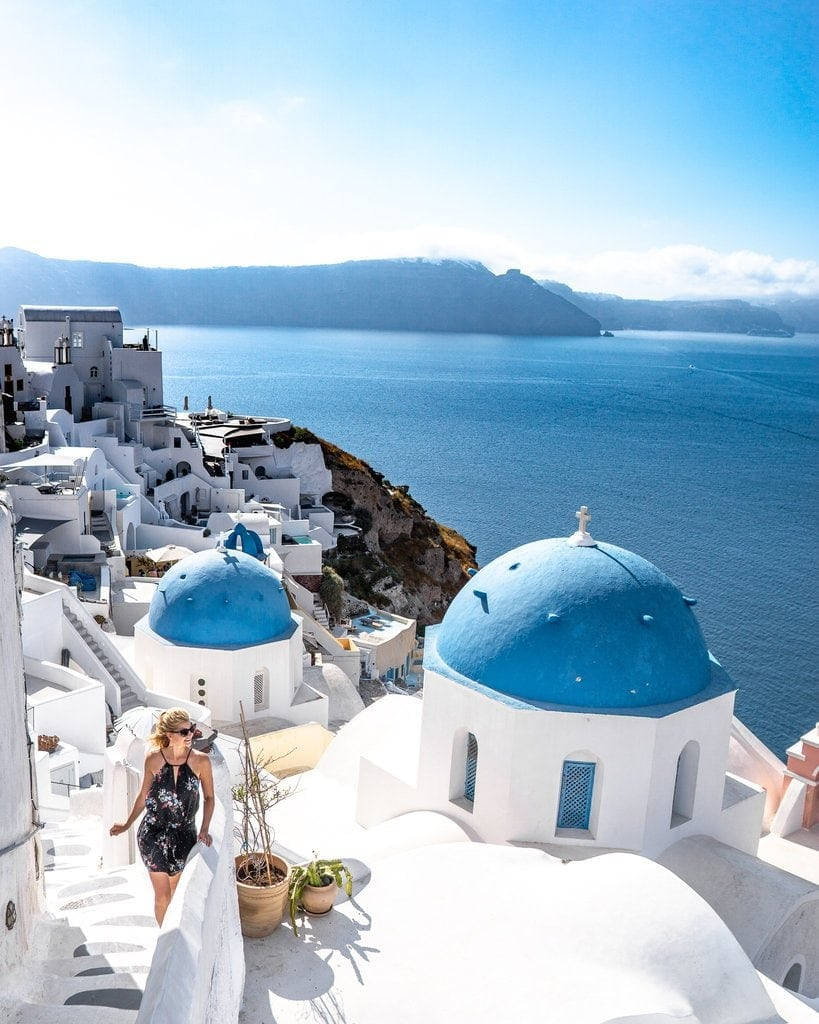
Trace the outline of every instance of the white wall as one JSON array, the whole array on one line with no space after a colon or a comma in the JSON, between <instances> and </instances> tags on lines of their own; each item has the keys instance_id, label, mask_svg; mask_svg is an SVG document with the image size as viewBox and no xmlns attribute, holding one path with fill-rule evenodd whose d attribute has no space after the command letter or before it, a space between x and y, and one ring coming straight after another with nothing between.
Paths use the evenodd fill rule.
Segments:
<instances>
[{"instance_id":1,"label":"white wall","mask_svg":"<svg viewBox=\"0 0 819 1024\"><path fill-rule=\"evenodd\" d=\"M169 525L159 523L151 524L143 523L136 528L136 550L145 550L171 543L190 548L193 552L214 548L218 541L218 536L214 534L208 537L204 536L201 528L181 524Z\"/></svg>"},{"instance_id":2,"label":"white wall","mask_svg":"<svg viewBox=\"0 0 819 1024\"><path fill-rule=\"evenodd\" d=\"M323 698L312 703L310 715L305 719L304 705L292 706L292 700L302 681L302 633L300 621L294 617L294 631L288 639L231 650L179 646L166 641L151 630L146 616L134 626L134 649L136 670L144 678L149 689L177 698L203 703L210 708L216 722L237 722L240 717L240 701L248 718L274 716L293 722L314 721L327 725L327 701ZM253 678L260 668L268 672L268 705L256 711L254 707ZM204 697L198 693L200 679L204 680Z\"/></svg>"},{"instance_id":3,"label":"white wall","mask_svg":"<svg viewBox=\"0 0 819 1024\"><path fill-rule=\"evenodd\" d=\"M652 857L669 845L691 834L723 835L727 842L726 825L722 818L722 808L729 739L733 714L734 693L730 692L657 720L656 748L653 757L652 796L647 815L645 839L645 850ZM690 821L671 826L672 807L678 758L685 745L692 740L699 744L699 756L693 814ZM756 831L758 837L761 827L761 818Z\"/></svg>"},{"instance_id":4,"label":"white wall","mask_svg":"<svg viewBox=\"0 0 819 1024\"><path fill-rule=\"evenodd\" d=\"M243 481L246 493L255 497L261 501L281 504L291 508L298 505L300 494L300 482L298 478L287 478L257 479L255 475L255 464L263 464L265 460L247 460L251 470L248 480Z\"/></svg>"},{"instance_id":5,"label":"white wall","mask_svg":"<svg viewBox=\"0 0 819 1024\"><path fill-rule=\"evenodd\" d=\"M0 652L0 770L0 849L7 850L0 858L0 906L4 908L10 899L15 903L18 923L10 930L0 923L0 972L13 966L25 957L31 941L34 918L38 908L38 887L35 868L35 848L28 740L25 724L25 696L17 574L14 563L12 515L8 507L0 501Z\"/></svg>"},{"instance_id":6,"label":"white wall","mask_svg":"<svg viewBox=\"0 0 819 1024\"><path fill-rule=\"evenodd\" d=\"M60 591L54 590L32 597L28 597L23 605L23 620L22 627L23 649L26 657L59 664L61 659L61 651L64 646L62 623L62 604Z\"/></svg>"},{"instance_id":7,"label":"white wall","mask_svg":"<svg viewBox=\"0 0 819 1024\"><path fill-rule=\"evenodd\" d=\"M317 575L321 574L322 556L322 545L312 541L310 544L284 544L276 546L276 551L282 560L285 570L292 575ZM290 524L284 523L283 532L288 534Z\"/></svg>"},{"instance_id":8,"label":"white wall","mask_svg":"<svg viewBox=\"0 0 819 1024\"><path fill-rule=\"evenodd\" d=\"M113 379L118 380L131 379L139 381L145 389L145 401L147 406L158 406L163 404L162 353L158 351L135 348L114 348L111 352L111 370Z\"/></svg>"},{"instance_id":9,"label":"white wall","mask_svg":"<svg viewBox=\"0 0 819 1024\"><path fill-rule=\"evenodd\" d=\"M76 492L69 494L41 494L36 487L28 485L17 485L8 483L6 489L14 505L15 513L20 516L51 520L74 520L80 523L80 531L84 528L83 524L87 523L87 489L82 485Z\"/></svg>"},{"instance_id":10,"label":"white wall","mask_svg":"<svg viewBox=\"0 0 819 1024\"><path fill-rule=\"evenodd\" d=\"M62 688L68 688L68 692L57 692L42 700L37 693L30 697L27 717L32 735L58 735L61 740L76 747L80 753L80 775L103 769L102 760L107 741L105 691L101 682L58 664L26 658L26 672Z\"/></svg>"},{"instance_id":11,"label":"white wall","mask_svg":"<svg viewBox=\"0 0 819 1024\"><path fill-rule=\"evenodd\" d=\"M630 850L653 856L687 834L704 833L747 847L749 831L761 825L761 795L723 816L722 805L733 696L729 693L662 718L639 716L520 708L425 670L423 713L414 809L441 811L489 842L532 842ZM406 773L392 783L377 763L364 768L362 761L357 810L359 823L369 825L409 809ZM556 828L564 760L590 761L596 764L589 828L581 831ZM696 739L701 745L693 812L690 820L672 828L671 814L678 754L688 740ZM467 732L478 739L478 762L474 802L462 799Z\"/></svg>"},{"instance_id":12,"label":"white wall","mask_svg":"<svg viewBox=\"0 0 819 1024\"><path fill-rule=\"evenodd\" d=\"M165 918L152 961L136 1024L233 1024L238 1020L244 984L244 948L240 928L234 871L233 814L230 777L223 758L217 748L211 756L216 804L210 828L213 841L211 847L196 846Z\"/></svg>"},{"instance_id":13,"label":"white wall","mask_svg":"<svg viewBox=\"0 0 819 1024\"><path fill-rule=\"evenodd\" d=\"M18 332L24 345L26 358L31 359L51 360L55 343L60 336L65 334L67 329L65 320L56 317L52 320L28 320L22 315L18 315ZM104 322L76 320L71 319L70 332L80 331L83 335L83 348L72 349L72 355L94 356L100 358L106 354L108 337L116 344L122 345L123 329L121 321ZM81 317L81 312L77 309L77 315Z\"/></svg>"}]
</instances>

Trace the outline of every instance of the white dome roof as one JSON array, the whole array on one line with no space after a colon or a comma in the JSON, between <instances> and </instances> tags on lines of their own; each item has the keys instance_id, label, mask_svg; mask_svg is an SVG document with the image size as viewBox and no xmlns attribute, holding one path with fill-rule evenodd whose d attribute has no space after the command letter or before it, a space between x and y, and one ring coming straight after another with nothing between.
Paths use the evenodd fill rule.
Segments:
<instances>
[{"instance_id":1,"label":"white dome roof","mask_svg":"<svg viewBox=\"0 0 819 1024\"><path fill-rule=\"evenodd\" d=\"M353 904L341 901L320 927L323 948L350 949L351 937L374 955L333 958L332 991L347 1016L359 1024L379 1024L398 1017L403 1024L440 1020L452 1024L474 1024L479 1021L539 1021L579 1024L758 1024L779 1020L756 970L712 908L669 871L642 857L617 853L565 864L539 850L459 842L418 848L373 861L371 877ZM308 943L296 944L283 928L267 941L266 957L287 956L288 970L304 994L323 990L328 968ZM300 1020L305 1007L281 986L265 983L256 990L252 972L245 990L245 1012L256 1017L256 997L263 1001L265 1011L283 1024Z\"/></svg>"}]
</instances>

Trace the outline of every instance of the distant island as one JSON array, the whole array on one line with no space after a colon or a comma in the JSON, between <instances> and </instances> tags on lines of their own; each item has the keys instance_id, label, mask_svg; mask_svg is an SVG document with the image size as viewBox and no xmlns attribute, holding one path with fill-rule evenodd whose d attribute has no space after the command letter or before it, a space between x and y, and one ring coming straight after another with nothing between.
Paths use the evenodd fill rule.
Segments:
<instances>
[{"instance_id":1,"label":"distant island","mask_svg":"<svg viewBox=\"0 0 819 1024\"><path fill-rule=\"evenodd\" d=\"M191 269L148 268L130 264L50 259L16 248L0 248L0 313L13 316L20 304L117 305L130 324L168 324L261 326L542 336L597 336L604 330L694 331L788 337L796 331L819 332L819 297L795 297L755 300L644 300L599 293L577 292L560 281L537 281L515 269L496 275L479 263L462 260L394 259L294 267L230 267Z\"/></svg>"},{"instance_id":2,"label":"distant island","mask_svg":"<svg viewBox=\"0 0 819 1024\"><path fill-rule=\"evenodd\" d=\"M14 314L19 304L118 305L127 323L238 325L534 335L598 336L601 324L569 301L540 287L533 279L513 270L497 276L478 263L453 260L433 261L418 259L364 261L322 266L286 267L232 267L201 269L160 269L124 264L48 259L16 248L0 249L0 313Z\"/></svg>"},{"instance_id":3,"label":"distant island","mask_svg":"<svg viewBox=\"0 0 819 1024\"><path fill-rule=\"evenodd\" d=\"M734 299L704 300L659 300L627 299L611 294L577 292L561 282L546 280L540 282L544 289L560 295L585 312L599 320L604 330L693 331L715 333L738 333L767 337L791 337L797 330L810 331L819 330L819 299L798 299L780 300L781 310L773 303L762 305Z\"/></svg>"}]
</instances>

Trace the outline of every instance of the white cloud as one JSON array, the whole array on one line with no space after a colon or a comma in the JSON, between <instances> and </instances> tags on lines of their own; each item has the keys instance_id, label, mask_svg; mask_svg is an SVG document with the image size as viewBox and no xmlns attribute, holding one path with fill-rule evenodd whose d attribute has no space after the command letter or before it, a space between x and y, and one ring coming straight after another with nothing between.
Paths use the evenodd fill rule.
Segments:
<instances>
[{"instance_id":1,"label":"white cloud","mask_svg":"<svg viewBox=\"0 0 819 1024\"><path fill-rule=\"evenodd\" d=\"M679 244L641 251L623 250L604 251L585 258L550 258L537 265L537 275L565 281L577 290L613 292L628 297L662 298L673 297L717 297L770 296L792 293L803 295L819 293L819 263L813 260L777 259L772 255L746 250L723 252L691 244Z\"/></svg>"},{"instance_id":2,"label":"white cloud","mask_svg":"<svg viewBox=\"0 0 819 1024\"><path fill-rule=\"evenodd\" d=\"M252 129L264 125L268 119L262 108L252 101L238 99L219 103L216 108L217 118L224 124L241 129Z\"/></svg>"},{"instance_id":3,"label":"white cloud","mask_svg":"<svg viewBox=\"0 0 819 1024\"><path fill-rule=\"evenodd\" d=\"M337 262L345 260L409 257L476 259L497 273L514 266L536 278L561 281L580 291L610 292L632 298L773 296L792 293L800 295L819 294L819 263L813 260L782 259L749 250L722 252L689 243L641 250L608 250L585 256L570 254L548 254L528 249L503 235L430 225L421 225L413 228L330 236L312 240L302 239L296 252L291 252L288 262Z\"/></svg>"},{"instance_id":4,"label":"white cloud","mask_svg":"<svg viewBox=\"0 0 819 1024\"><path fill-rule=\"evenodd\" d=\"M502 235L456 228L444 228L433 225L420 225L415 227L384 231L368 231L352 234L328 234L313 240L302 239L297 258L302 262L325 262L330 263L351 260L425 257L431 259L454 258L480 261L494 271L504 271L512 266L520 267L521 248ZM296 262L292 256L290 262Z\"/></svg>"}]
</instances>

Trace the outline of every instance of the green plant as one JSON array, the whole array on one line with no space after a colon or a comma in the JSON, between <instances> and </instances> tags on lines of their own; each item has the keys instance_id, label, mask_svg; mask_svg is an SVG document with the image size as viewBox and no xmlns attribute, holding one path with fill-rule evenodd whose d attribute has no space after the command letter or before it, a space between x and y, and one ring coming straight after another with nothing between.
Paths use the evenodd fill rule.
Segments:
<instances>
[{"instance_id":1,"label":"green plant","mask_svg":"<svg viewBox=\"0 0 819 1024\"><path fill-rule=\"evenodd\" d=\"M305 864L292 867L289 891L290 918L294 934L298 935L296 917L305 887L310 886L321 888L334 882L345 891L348 897L352 895L352 886L353 880L350 870L338 859L319 859L315 850L314 859Z\"/></svg>"},{"instance_id":2,"label":"green plant","mask_svg":"<svg viewBox=\"0 0 819 1024\"><path fill-rule=\"evenodd\" d=\"M341 616L343 608L344 582L337 572L331 566L325 565L322 568L322 578L319 589L319 595L334 619L338 620Z\"/></svg>"}]
</instances>

